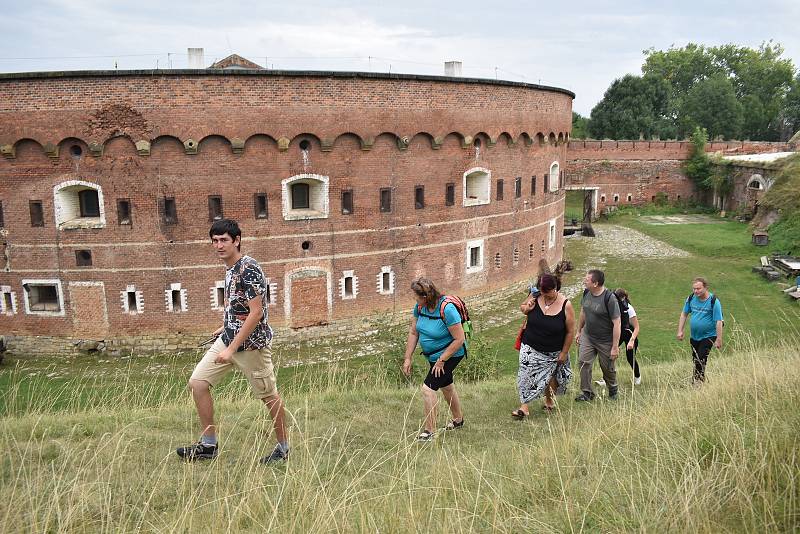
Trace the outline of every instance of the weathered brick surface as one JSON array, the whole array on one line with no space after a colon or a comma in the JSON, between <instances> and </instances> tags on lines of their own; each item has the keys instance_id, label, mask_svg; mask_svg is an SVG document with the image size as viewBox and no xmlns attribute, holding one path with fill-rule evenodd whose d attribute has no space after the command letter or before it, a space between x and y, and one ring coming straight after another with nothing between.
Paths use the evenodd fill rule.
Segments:
<instances>
[{"instance_id":1,"label":"weathered brick surface","mask_svg":"<svg viewBox=\"0 0 800 534\"><path fill-rule=\"evenodd\" d=\"M690 141L625 141L573 140L568 143L568 186L575 188L597 188L598 213L608 206L648 203L655 199L659 193L664 193L669 201L702 200L692 181L686 178L681 169L682 163L688 158L691 145ZM720 153L728 155L779 152L789 150L786 143L728 141L707 143L706 150L710 153Z\"/></svg>"},{"instance_id":2,"label":"weathered brick surface","mask_svg":"<svg viewBox=\"0 0 800 534\"><path fill-rule=\"evenodd\" d=\"M211 309L210 290L225 272L208 243L208 195L220 195L225 216L239 220L244 232L243 251L260 261L268 278L277 284L276 304L270 307L270 321L280 327L348 320L380 312L400 313L411 301L408 286L417 275L429 275L448 291L477 296L531 276L541 256L555 263L561 256L563 191L544 194L542 178L554 161L565 166L571 117L571 94L532 86L418 78L263 74L210 75L206 74L60 76L19 79L0 77L0 145L14 146L13 157L0 157L0 191L5 223L3 242L6 268L0 279L22 298L21 279L60 279L64 290L64 316L25 315L0 315L0 329L18 343L39 336L65 341L83 338L118 340L176 336L190 344L220 324L220 312ZM102 188L105 228L56 229L54 225L54 187L68 180L86 181ZM330 215L324 219L284 221L281 204L281 181L301 173L329 176ZM463 173L478 166L492 172L490 204L462 207ZM476 274L466 274L466 241L484 239L484 268ZM164 293L176 282L187 292L187 311L168 313ZM124 313L120 294L130 285L144 295L142 314ZM350 269L359 280L356 299L341 299L338 280ZM159 214L159 199L176 198L178 224L165 226ZM394 271L394 294L379 295L376 278L385 265ZM43 202L45 227L30 226L29 200ZM133 225L118 224L117 200L131 200ZM255 219L254 194L267 194L269 218ZM392 187L392 212L379 211L379 189ZM79 248L92 250L93 266L78 268L74 255ZM341 192L353 190L354 214L341 214ZM330 296L326 277L292 277L305 268L330 274ZM414 208L414 187L425 186L425 208ZM445 206L445 184L455 183L455 206ZM555 247L549 247L549 220L557 220ZM149 141L150 155L139 155L134 142ZM42 146L51 142L59 147L57 158L48 156ZM184 346L173 338L167 346L150 340L141 347ZM522 177L522 197L514 198L514 178ZM504 180L504 200L495 200L497 180ZM186 140L197 141L197 154L187 154ZM538 176L536 195L530 192L530 176ZM298 144L309 140L310 149L304 158ZM234 150L234 139L244 140L243 150ZM102 286L81 285L77 282L102 282ZM281 138L290 140L283 151Z\"/></svg>"}]
</instances>

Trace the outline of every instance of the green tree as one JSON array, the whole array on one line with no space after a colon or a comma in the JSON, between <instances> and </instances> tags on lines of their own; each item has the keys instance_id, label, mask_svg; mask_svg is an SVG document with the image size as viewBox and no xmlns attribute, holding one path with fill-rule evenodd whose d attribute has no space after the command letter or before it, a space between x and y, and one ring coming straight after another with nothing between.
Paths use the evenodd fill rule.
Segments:
<instances>
[{"instance_id":1,"label":"green tree","mask_svg":"<svg viewBox=\"0 0 800 534\"><path fill-rule=\"evenodd\" d=\"M579 113L573 111L572 116L572 127L571 138L580 139L586 139L588 136L588 127L589 119L580 115Z\"/></svg>"},{"instance_id":2,"label":"green tree","mask_svg":"<svg viewBox=\"0 0 800 534\"><path fill-rule=\"evenodd\" d=\"M737 101L732 83L722 74L716 74L695 84L688 92L683 103L679 120L679 132L687 133L699 127L704 128L712 139L721 136L727 139L736 139L740 134L744 118L743 105Z\"/></svg>"},{"instance_id":3,"label":"green tree","mask_svg":"<svg viewBox=\"0 0 800 534\"><path fill-rule=\"evenodd\" d=\"M784 50L778 43L764 43L757 49L737 46L730 44L710 49L717 63L722 66L733 84L738 100L747 107L753 107L744 124L742 135L746 138L770 141L779 140L782 132L781 112L787 93L792 85L794 70L791 60L780 58Z\"/></svg>"},{"instance_id":4,"label":"green tree","mask_svg":"<svg viewBox=\"0 0 800 534\"><path fill-rule=\"evenodd\" d=\"M700 189L707 189L711 188L710 179L712 175L712 165L710 160L705 151L705 146L708 140L708 135L706 131L700 127L696 127L693 132L690 139L692 146L690 150L689 158L683 164L683 170L685 175L694 181L696 186Z\"/></svg>"},{"instance_id":5,"label":"green tree","mask_svg":"<svg viewBox=\"0 0 800 534\"><path fill-rule=\"evenodd\" d=\"M783 127L782 138L786 139L791 137L798 132L800 132L800 73L795 79L785 99L782 111L782 117Z\"/></svg>"},{"instance_id":6,"label":"green tree","mask_svg":"<svg viewBox=\"0 0 800 534\"><path fill-rule=\"evenodd\" d=\"M664 120L669 88L665 81L656 78L627 75L614 81L604 95L603 99L592 109L589 125L589 133L596 138L628 139L651 138L655 136L662 136L662 128L665 124Z\"/></svg>"},{"instance_id":7,"label":"green tree","mask_svg":"<svg viewBox=\"0 0 800 534\"><path fill-rule=\"evenodd\" d=\"M782 59L783 49L779 44L768 42L755 49L731 44L715 47L707 47L691 43L682 48L670 48L664 51L649 49L644 52L646 57L642 69L643 76L664 79L669 86L668 106L665 114L679 130L679 134L685 135L691 131L692 126L683 122L688 113L685 108L690 93L700 84L710 79L723 76L728 79L733 88L736 100L743 106L743 117L739 136L755 140L777 140L786 136L786 99L793 82L794 67L790 59ZM696 101L688 104L696 107Z\"/></svg>"},{"instance_id":8,"label":"green tree","mask_svg":"<svg viewBox=\"0 0 800 534\"><path fill-rule=\"evenodd\" d=\"M658 51L652 48L644 51L646 58L642 68L643 75L663 80L669 85L668 100L665 114L674 121L678 119L683 101L693 86L698 82L712 75L722 72L721 68L715 64L712 56L704 46L690 43L685 48L675 48L671 47L665 51Z\"/></svg>"}]
</instances>

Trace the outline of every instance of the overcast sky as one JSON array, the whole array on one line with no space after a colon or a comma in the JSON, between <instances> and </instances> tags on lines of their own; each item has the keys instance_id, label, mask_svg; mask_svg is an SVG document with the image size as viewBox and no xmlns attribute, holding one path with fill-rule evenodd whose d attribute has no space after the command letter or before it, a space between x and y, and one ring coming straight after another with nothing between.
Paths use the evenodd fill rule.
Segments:
<instances>
[{"instance_id":1,"label":"overcast sky","mask_svg":"<svg viewBox=\"0 0 800 534\"><path fill-rule=\"evenodd\" d=\"M206 64L235 52L267 67L281 69L350 70L431 74L442 74L444 60L462 60L464 76L515 80L563 87L575 92L574 110L587 116L611 82L627 73L640 73L645 48L665 49L693 42L711 46L730 43L755 47L770 39L784 46L784 56L800 66L800 0L671 1L660 4L652 1L490 2L486 0L361 2L353 0L322 0L234 2L140 0L133 2L80 0L0 1L0 72L55 70L159 68L186 68L186 47L204 47Z\"/></svg>"}]
</instances>

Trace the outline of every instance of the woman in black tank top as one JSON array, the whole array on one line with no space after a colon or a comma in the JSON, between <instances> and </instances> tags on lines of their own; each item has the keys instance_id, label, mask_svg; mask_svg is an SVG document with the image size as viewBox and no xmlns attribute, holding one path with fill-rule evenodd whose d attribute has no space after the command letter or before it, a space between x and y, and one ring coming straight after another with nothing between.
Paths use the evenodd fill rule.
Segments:
<instances>
[{"instance_id":1,"label":"woman in black tank top","mask_svg":"<svg viewBox=\"0 0 800 534\"><path fill-rule=\"evenodd\" d=\"M537 283L540 293L536 298L532 294L521 304L520 309L527 317L526 327L523 333L520 351L517 384L521 406L512 412L513 418L522 419L529 414L528 403L544 396L544 409L549 412L555 406L553 396L565 393L572 374L569 362L569 349L573 341L575 326L575 316L573 307L567 298L559 293L560 281L551 274L542 274Z\"/></svg>"}]
</instances>

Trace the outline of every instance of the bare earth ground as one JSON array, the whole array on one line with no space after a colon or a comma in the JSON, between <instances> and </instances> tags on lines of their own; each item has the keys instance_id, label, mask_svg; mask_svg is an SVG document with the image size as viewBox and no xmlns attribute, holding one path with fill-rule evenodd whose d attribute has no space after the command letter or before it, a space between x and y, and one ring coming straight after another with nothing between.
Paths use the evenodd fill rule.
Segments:
<instances>
[{"instance_id":1,"label":"bare earth ground","mask_svg":"<svg viewBox=\"0 0 800 534\"><path fill-rule=\"evenodd\" d=\"M725 222L725 220L700 214L688 214L684 215L660 215L642 216L637 219L644 223L654 225L696 224L719 224Z\"/></svg>"}]
</instances>

